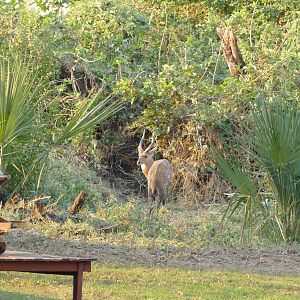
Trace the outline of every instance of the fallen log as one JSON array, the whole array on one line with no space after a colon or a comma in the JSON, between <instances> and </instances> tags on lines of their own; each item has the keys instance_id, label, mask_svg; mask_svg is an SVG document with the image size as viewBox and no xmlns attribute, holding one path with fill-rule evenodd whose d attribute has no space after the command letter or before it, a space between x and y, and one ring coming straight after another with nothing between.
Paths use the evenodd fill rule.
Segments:
<instances>
[{"instance_id":1,"label":"fallen log","mask_svg":"<svg viewBox=\"0 0 300 300\"><path fill-rule=\"evenodd\" d=\"M6 243L4 238L2 235L6 233L15 228L24 228L26 227L26 223L22 221L8 221L3 218L0 217L0 254L4 253L6 250Z\"/></svg>"}]
</instances>

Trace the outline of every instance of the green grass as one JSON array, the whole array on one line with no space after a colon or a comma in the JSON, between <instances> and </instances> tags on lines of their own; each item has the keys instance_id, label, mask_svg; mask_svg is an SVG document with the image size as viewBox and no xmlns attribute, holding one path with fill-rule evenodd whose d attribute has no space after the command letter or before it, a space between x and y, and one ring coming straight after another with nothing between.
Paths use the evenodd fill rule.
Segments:
<instances>
[{"instance_id":1,"label":"green grass","mask_svg":"<svg viewBox=\"0 0 300 300\"><path fill-rule=\"evenodd\" d=\"M300 278L294 277L282 277L268 276L257 274L246 274L226 272L215 272L164 268L120 267L109 265L104 265L94 264L93 269L91 273L85 273L84 288L84 294L83 299L177 299L300 299ZM0 299L71 299L72 285L71 277L29 274L24 273L2 272L0 275Z\"/></svg>"},{"instance_id":2,"label":"green grass","mask_svg":"<svg viewBox=\"0 0 300 300\"><path fill-rule=\"evenodd\" d=\"M241 230L240 219L228 221L226 226L220 225L222 217L221 206L217 206L201 210L193 210L181 209L172 204L167 204L167 210L156 212L150 221L147 216L148 205L143 203L138 199L133 199L123 205L117 201L102 207L93 212L84 208L78 216L78 220L69 216L63 223L53 222L46 219L41 222L28 224L27 228L51 237L55 237L59 236L68 239L79 239L95 242L107 243L138 247L156 248L167 247L178 248L228 246L234 246L239 244L240 230ZM98 229L103 221L109 224L119 224L118 232L113 234L104 234ZM1 214L9 219L16 218L11 211L3 211Z\"/></svg>"}]
</instances>

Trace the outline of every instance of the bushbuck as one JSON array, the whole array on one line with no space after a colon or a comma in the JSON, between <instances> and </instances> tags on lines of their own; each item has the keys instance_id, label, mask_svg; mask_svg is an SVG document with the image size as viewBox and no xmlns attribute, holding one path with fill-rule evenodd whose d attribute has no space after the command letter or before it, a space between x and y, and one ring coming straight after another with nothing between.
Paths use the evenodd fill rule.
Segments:
<instances>
[{"instance_id":1,"label":"bushbuck","mask_svg":"<svg viewBox=\"0 0 300 300\"><path fill-rule=\"evenodd\" d=\"M154 145L154 139L152 136L152 142L144 151L143 144L145 136L145 129L139 144L138 149L139 159L138 157L137 165L140 165L143 173L147 179L148 189L148 197L150 204L149 216L151 216L153 210L153 206L156 198L158 198L158 208L165 205L167 194L168 187L172 179L172 166L170 162L166 159L153 160L153 155L157 148Z\"/></svg>"}]
</instances>

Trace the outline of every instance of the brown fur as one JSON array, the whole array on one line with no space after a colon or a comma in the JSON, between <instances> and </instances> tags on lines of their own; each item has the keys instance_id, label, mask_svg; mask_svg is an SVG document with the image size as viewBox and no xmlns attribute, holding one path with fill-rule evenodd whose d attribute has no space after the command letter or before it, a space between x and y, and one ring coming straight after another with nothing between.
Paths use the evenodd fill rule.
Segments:
<instances>
[{"instance_id":1,"label":"brown fur","mask_svg":"<svg viewBox=\"0 0 300 300\"><path fill-rule=\"evenodd\" d=\"M145 151L142 147L143 137L138 148L139 154L139 158L137 164L141 166L143 173L147 179L148 187L148 196L150 203L150 207L149 216L152 212L155 199L159 198L158 207L164 206L167 196L168 187L172 179L172 166L170 162L166 159L162 159L154 161L153 156L156 148L151 149L153 142L151 144Z\"/></svg>"}]
</instances>

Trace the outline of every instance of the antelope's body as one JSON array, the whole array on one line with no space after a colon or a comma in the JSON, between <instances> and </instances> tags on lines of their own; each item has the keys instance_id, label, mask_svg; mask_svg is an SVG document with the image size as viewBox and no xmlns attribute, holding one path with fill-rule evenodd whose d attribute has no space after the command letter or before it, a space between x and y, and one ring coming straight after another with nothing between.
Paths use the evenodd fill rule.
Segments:
<instances>
[{"instance_id":1,"label":"antelope's body","mask_svg":"<svg viewBox=\"0 0 300 300\"><path fill-rule=\"evenodd\" d=\"M145 131L138 147L139 157L137 164L140 165L143 173L147 179L148 189L148 196L150 203L150 208L149 215L151 215L153 208L153 204L158 197L158 207L165 205L166 200L168 192L168 187L172 179L172 166L170 162L166 159L154 160L153 155L157 148L152 148L154 141L150 144L146 150L144 150L142 145L145 135Z\"/></svg>"}]
</instances>

